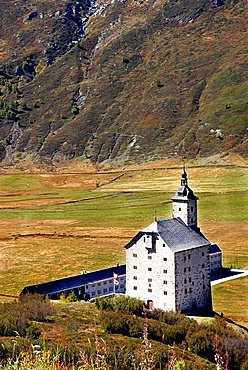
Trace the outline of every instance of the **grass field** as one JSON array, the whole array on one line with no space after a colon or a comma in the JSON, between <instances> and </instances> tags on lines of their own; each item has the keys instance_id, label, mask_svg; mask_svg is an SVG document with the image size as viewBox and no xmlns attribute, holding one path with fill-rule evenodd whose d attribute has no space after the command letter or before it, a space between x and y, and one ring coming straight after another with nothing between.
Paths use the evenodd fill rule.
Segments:
<instances>
[{"instance_id":1,"label":"grass field","mask_svg":"<svg viewBox=\"0 0 248 370\"><path fill-rule=\"evenodd\" d=\"M0 176L0 220L1 224L0 245L0 293L19 293L23 286L79 273L82 269L91 270L125 262L124 245L137 231L152 222L156 211L157 218L170 218L171 208L170 199L179 185L181 169L150 169L141 170L128 170L98 173L64 174L13 174ZM213 242L217 242L224 252L224 265L248 269L248 253L247 249L248 229L248 201L247 197L248 167L200 167L188 169L189 184L200 198L198 206L199 223L203 232ZM247 287L248 279L223 284L213 289L214 307L239 321L248 323L248 295L243 293ZM229 297L238 297L240 303L237 307Z\"/></svg>"}]
</instances>

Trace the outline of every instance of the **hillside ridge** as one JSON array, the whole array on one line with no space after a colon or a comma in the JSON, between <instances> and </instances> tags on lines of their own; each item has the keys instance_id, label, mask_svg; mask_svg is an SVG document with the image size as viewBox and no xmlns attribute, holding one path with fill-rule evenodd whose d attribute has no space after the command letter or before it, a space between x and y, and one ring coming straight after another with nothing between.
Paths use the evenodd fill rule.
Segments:
<instances>
[{"instance_id":1,"label":"hillside ridge","mask_svg":"<svg viewBox=\"0 0 248 370\"><path fill-rule=\"evenodd\" d=\"M245 20L248 12L245 0L204 0L188 1L134 0L105 2L68 0L56 1L38 0L34 5L30 0L14 2L11 11L4 0L0 0L1 18L0 37L2 41L0 76L0 160L6 163L16 163L30 157L34 162L57 163L80 157L94 163L150 161L164 158L182 156L188 158L202 157L231 152L247 157L247 52L246 48L247 26Z\"/></svg>"}]
</instances>

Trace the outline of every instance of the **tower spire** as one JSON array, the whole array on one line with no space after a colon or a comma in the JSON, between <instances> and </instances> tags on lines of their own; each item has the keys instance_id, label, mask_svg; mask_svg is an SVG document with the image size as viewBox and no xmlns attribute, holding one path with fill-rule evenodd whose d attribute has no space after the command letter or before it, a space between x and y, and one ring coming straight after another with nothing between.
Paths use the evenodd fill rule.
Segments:
<instances>
[{"instance_id":1,"label":"tower spire","mask_svg":"<svg viewBox=\"0 0 248 370\"><path fill-rule=\"evenodd\" d=\"M183 161L183 168L181 180L181 186L186 186L188 185L187 180L188 182L187 178L187 175L185 167L185 161Z\"/></svg>"}]
</instances>

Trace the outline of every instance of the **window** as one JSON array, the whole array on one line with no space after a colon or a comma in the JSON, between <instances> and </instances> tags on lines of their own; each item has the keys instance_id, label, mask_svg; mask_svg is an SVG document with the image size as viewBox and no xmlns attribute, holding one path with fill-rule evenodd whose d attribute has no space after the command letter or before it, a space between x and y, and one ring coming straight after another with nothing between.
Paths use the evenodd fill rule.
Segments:
<instances>
[{"instance_id":1,"label":"window","mask_svg":"<svg viewBox=\"0 0 248 370\"><path fill-rule=\"evenodd\" d=\"M149 288L151 288L152 284L150 282L149 284Z\"/></svg>"},{"instance_id":2,"label":"window","mask_svg":"<svg viewBox=\"0 0 248 370\"><path fill-rule=\"evenodd\" d=\"M108 283L105 281L102 283L105 285Z\"/></svg>"},{"instance_id":3,"label":"window","mask_svg":"<svg viewBox=\"0 0 248 370\"><path fill-rule=\"evenodd\" d=\"M204 252L202 252L202 256L204 256Z\"/></svg>"},{"instance_id":4,"label":"window","mask_svg":"<svg viewBox=\"0 0 248 370\"><path fill-rule=\"evenodd\" d=\"M106 287L105 289L104 287L103 292L106 293L107 291Z\"/></svg>"},{"instance_id":5,"label":"window","mask_svg":"<svg viewBox=\"0 0 248 370\"><path fill-rule=\"evenodd\" d=\"M133 279L136 280L137 280L137 276L133 276Z\"/></svg>"},{"instance_id":6,"label":"window","mask_svg":"<svg viewBox=\"0 0 248 370\"><path fill-rule=\"evenodd\" d=\"M101 290L97 290L99 291L96 293L101 294Z\"/></svg>"},{"instance_id":7,"label":"window","mask_svg":"<svg viewBox=\"0 0 248 370\"><path fill-rule=\"evenodd\" d=\"M152 282L152 278L148 278L148 282Z\"/></svg>"},{"instance_id":8,"label":"window","mask_svg":"<svg viewBox=\"0 0 248 370\"><path fill-rule=\"evenodd\" d=\"M107 281L110 283L112 283L112 280Z\"/></svg>"},{"instance_id":9,"label":"window","mask_svg":"<svg viewBox=\"0 0 248 370\"><path fill-rule=\"evenodd\" d=\"M152 257L151 255L150 255L148 255L148 259L150 259L151 261Z\"/></svg>"},{"instance_id":10,"label":"window","mask_svg":"<svg viewBox=\"0 0 248 370\"><path fill-rule=\"evenodd\" d=\"M167 273L167 270L163 270L163 273Z\"/></svg>"},{"instance_id":11,"label":"window","mask_svg":"<svg viewBox=\"0 0 248 370\"><path fill-rule=\"evenodd\" d=\"M94 296L95 296L95 292L92 292L91 295Z\"/></svg>"},{"instance_id":12,"label":"window","mask_svg":"<svg viewBox=\"0 0 248 370\"><path fill-rule=\"evenodd\" d=\"M164 295L167 295L167 291L164 291Z\"/></svg>"},{"instance_id":13,"label":"window","mask_svg":"<svg viewBox=\"0 0 248 370\"><path fill-rule=\"evenodd\" d=\"M148 267L148 271L152 271L152 268L150 267Z\"/></svg>"},{"instance_id":14,"label":"window","mask_svg":"<svg viewBox=\"0 0 248 370\"><path fill-rule=\"evenodd\" d=\"M146 242L146 239L144 235L143 241Z\"/></svg>"},{"instance_id":15,"label":"window","mask_svg":"<svg viewBox=\"0 0 248 370\"><path fill-rule=\"evenodd\" d=\"M193 212L193 207L191 207L191 212Z\"/></svg>"},{"instance_id":16,"label":"window","mask_svg":"<svg viewBox=\"0 0 248 370\"><path fill-rule=\"evenodd\" d=\"M167 258L163 258L163 261L167 261Z\"/></svg>"},{"instance_id":17,"label":"window","mask_svg":"<svg viewBox=\"0 0 248 370\"><path fill-rule=\"evenodd\" d=\"M137 254L133 253L133 257L137 257Z\"/></svg>"},{"instance_id":18,"label":"window","mask_svg":"<svg viewBox=\"0 0 248 370\"><path fill-rule=\"evenodd\" d=\"M133 269L137 269L137 266L133 266Z\"/></svg>"},{"instance_id":19,"label":"window","mask_svg":"<svg viewBox=\"0 0 248 370\"><path fill-rule=\"evenodd\" d=\"M100 282L96 285L100 286L101 284L101 282Z\"/></svg>"},{"instance_id":20,"label":"window","mask_svg":"<svg viewBox=\"0 0 248 370\"><path fill-rule=\"evenodd\" d=\"M124 288L124 284L122 284L121 283L120 288Z\"/></svg>"},{"instance_id":21,"label":"window","mask_svg":"<svg viewBox=\"0 0 248 370\"><path fill-rule=\"evenodd\" d=\"M191 271L191 267L188 267L188 271L190 272Z\"/></svg>"},{"instance_id":22,"label":"window","mask_svg":"<svg viewBox=\"0 0 248 370\"><path fill-rule=\"evenodd\" d=\"M185 288L185 294L187 294L187 288Z\"/></svg>"},{"instance_id":23,"label":"window","mask_svg":"<svg viewBox=\"0 0 248 370\"><path fill-rule=\"evenodd\" d=\"M205 284L203 284L203 290L205 290Z\"/></svg>"},{"instance_id":24,"label":"window","mask_svg":"<svg viewBox=\"0 0 248 370\"><path fill-rule=\"evenodd\" d=\"M163 284L167 284L167 281L165 280L164 279Z\"/></svg>"},{"instance_id":25,"label":"window","mask_svg":"<svg viewBox=\"0 0 248 370\"><path fill-rule=\"evenodd\" d=\"M184 256L184 261L186 261L186 256Z\"/></svg>"},{"instance_id":26,"label":"window","mask_svg":"<svg viewBox=\"0 0 248 370\"><path fill-rule=\"evenodd\" d=\"M88 289L88 285L87 284L85 288Z\"/></svg>"},{"instance_id":27,"label":"window","mask_svg":"<svg viewBox=\"0 0 248 370\"><path fill-rule=\"evenodd\" d=\"M95 284L92 284L92 287L95 287Z\"/></svg>"},{"instance_id":28,"label":"window","mask_svg":"<svg viewBox=\"0 0 248 370\"><path fill-rule=\"evenodd\" d=\"M189 254L188 256L188 260L190 260L191 256Z\"/></svg>"},{"instance_id":29,"label":"window","mask_svg":"<svg viewBox=\"0 0 248 370\"><path fill-rule=\"evenodd\" d=\"M192 288L189 288L189 293L192 293Z\"/></svg>"},{"instance_id":30,"label":"window","mask_svg":"<svg viewBox=\"0 0 248 370\"><path fill-rule=\"evenodd\" d=\"M165 247L165 243L163 243L163 247Z\"/></svg>"},{"instance_id":31,"label":"window","mask_svg":"<svg viewBox=\"0 0 248 370\"><path fill-rule=\"evenodd\" d=\"M190 276L189 278L189 282L190 284L192 280Z\"/></svg>"},{"instance_id":32,"label":"window","mask_svg":"<svg viewBox=\"0 0 248 370\"><path fill-rule=\"evenodd\" d=\"M205 275L203 273L202 278L203 279L205 279Z\"/></svg>"},{"instance_id":33,"label":"window","mask_svg":"<svg viewBox=\"0 0 248 370\"><path fill-rule=\"evenodd\" d=\"M179 211L181 211L181 208L179 206Z\"/></svg>"},{"instance_id":34,"label":"window","mask_svg":"<svg viewBox=\"0 0 248 370\"><path fill-rule=\"evenodd\" d=\"M192 281L192 286L194 286L194 281Z\"/></svg>"},{"instance_id":35,"label":"window","mask_svg":"<svg viewBox=\"0 0 248 370\"><path fill-rule=\"evenodd\" d=\"M193 223L193 218L191 218L191 223Z\"/></svg>"},{"instance_id":36,"label":"window","mask_svg":"<svg viewBox=\"0 0 248 370\"><path fill-rule=\"evenodd\" d=\"M148 292L152 292L152 289L150 288L149 287Z\"/></svg>"},{"instance_id":37,"label":"window","mask_svg":"<svg viewBox=\"0 0 248 370\"><path fill-rule=\"evenodd\" d=\"M205 266L204 262L202 265L202 268L206 267Z\"/></svg>"},{"instance_id":38,"label":"window","mask_svg":"<svg viewBox=\"0 0 248 370\"><path fill-rule=\"evenodd\" d=\"M113 291L113 287L109 287L109 291Z\"/></svg>"},{"instance_id":39,"label":"window","mask_svg":"<svg viewBox=\"0 0 248 370\"><path fill-rule=\"evenodd\" d=\"M186 273L186 268L184 268L184 273Z\"/></svg>"},{"instance_id":40,"label":"window","mask_svg":"<svg viewBox=\"0 0 248 370\"><path fill-rule=\"evenodd\" d=\"M136 290L137 290L137 286L133 286L133 289Z\"/></svg>"},{"instance_id":41,"label":"window","mask_svg":"<svg viewBox=\"0 0 248 370\"><path fill-rule=\"evenodd\" d=\"M187 279L185 277L184 281L185 285L187 283Z\"/></svg>"}]
</instances>

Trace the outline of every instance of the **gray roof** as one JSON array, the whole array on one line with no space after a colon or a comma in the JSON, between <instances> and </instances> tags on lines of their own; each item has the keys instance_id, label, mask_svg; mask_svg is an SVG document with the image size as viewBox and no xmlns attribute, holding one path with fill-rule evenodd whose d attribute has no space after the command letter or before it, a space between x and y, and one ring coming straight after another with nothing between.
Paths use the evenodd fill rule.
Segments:
<instances>
[{"instance_id":1,"label":"gray roof","mask_svg":"<svg viewBox=\"0 0 248 370\"><path fill-rule=\"evenodd\" d=\"M209 253L211 254L218 253L222 252L218 245L216 244L211 244L209 248Z\"/></svg>"},{"instance_id":2,"label":"gray roof","mask_svg":"<svg viewBox=\"0 0 248 370\"><path fill-rule=\"evenodd\" d=\"M172 251L173 252L181 251L209 245L210 243L206 238L198 233L188 226L179 218L173 218L164 220L157 221L157 231L160 236L165 242Z\"/></svg>"},{"instance_id":3,"label":"gray roof","mask_svg":"<svg viewBox=\"0 0 248 370\"><path fill-rule=\"evenodd\" d=\"M187 250L210 245L210 242L199 232L199 233L188 226L179 218L174 218L156 221L155 221L136 235L125 247L129 248L136 243L139 238L143 235L148 234L153 235L160 236L170 249L173 253L185 250Z\"/></svg>"},{"instance_id":4,"label":"gray roof","mask_svg":"<svg viewBox=\"0 0 248 370\"><path fill-rule=\"evenodd\" d=\"M199 198L195 196L192 190L186 185L184 186L182 186L178 189L177 190L175 194L171 199L171 200L176 201L188 201L189 199L192 200L198 200Z\"/></svg>"}]
</instances>

